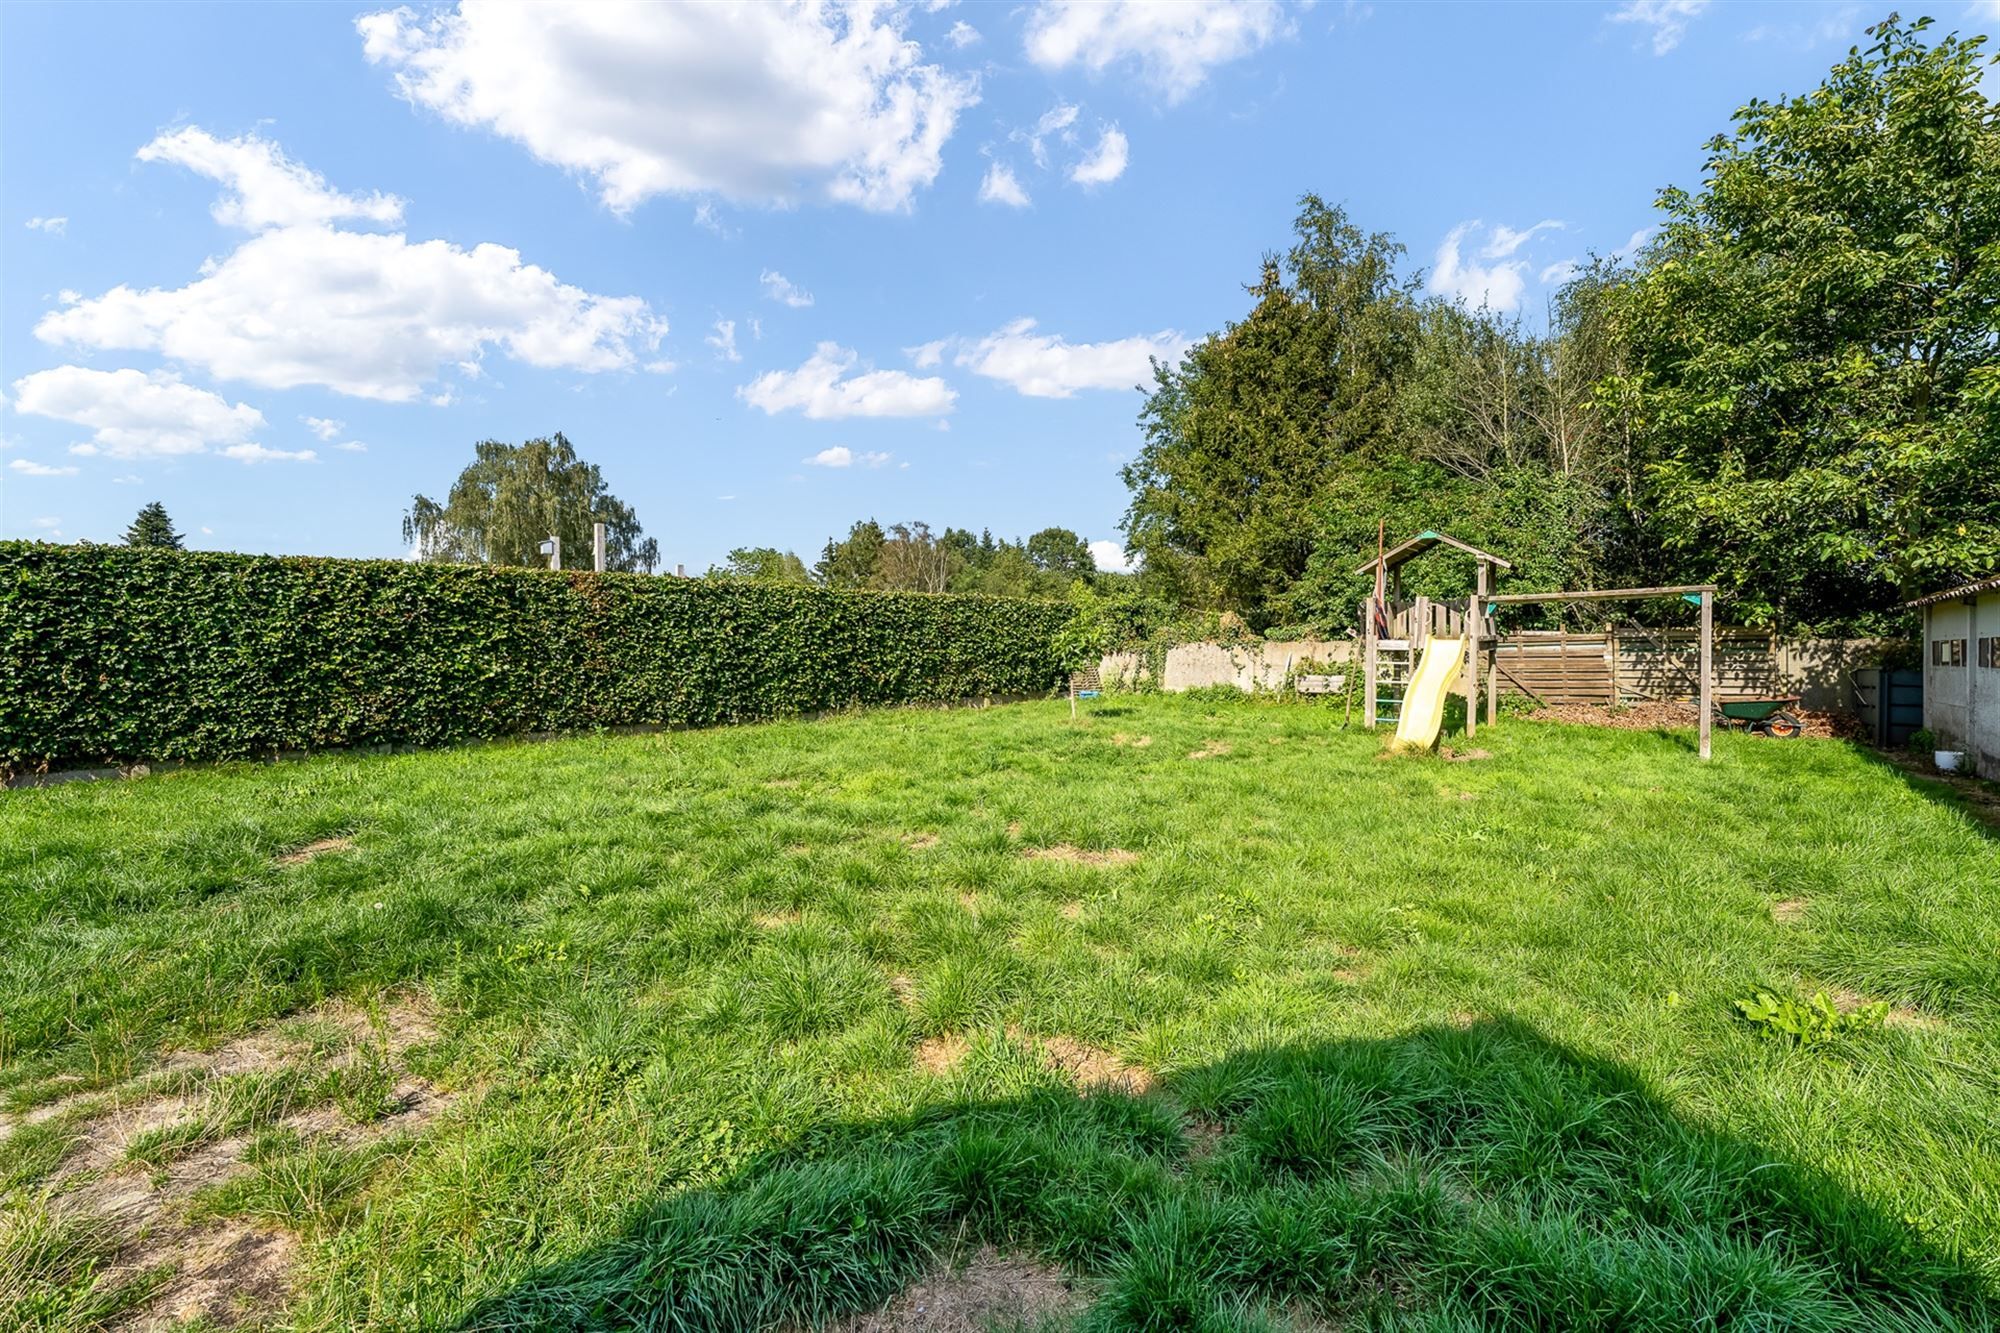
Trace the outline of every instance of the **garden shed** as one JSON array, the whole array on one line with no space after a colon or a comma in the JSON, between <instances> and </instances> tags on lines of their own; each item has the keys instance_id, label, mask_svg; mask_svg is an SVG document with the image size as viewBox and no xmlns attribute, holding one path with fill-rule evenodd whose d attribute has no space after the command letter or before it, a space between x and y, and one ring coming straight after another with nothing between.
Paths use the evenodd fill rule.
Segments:
<instances>
[{"instance_id":1,"label":"garden shed","mask_svg":"<svg viewBox=\"0 0 2000 1333\"><path fill-rule=\"evenodd\" d=\"M1921 598L1907 604L1922 611L1924 725L1936 736L1938 749L1964 751L1967 764L1984 777L2000 777L2000 572L1981 580Z\"/></svg>"}]
</instances>

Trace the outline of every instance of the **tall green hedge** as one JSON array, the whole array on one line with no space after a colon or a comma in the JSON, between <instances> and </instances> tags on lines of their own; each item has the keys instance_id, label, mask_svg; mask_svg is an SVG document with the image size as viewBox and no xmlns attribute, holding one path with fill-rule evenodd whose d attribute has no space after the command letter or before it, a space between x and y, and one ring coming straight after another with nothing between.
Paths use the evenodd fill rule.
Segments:
<instances>
[{"instance_id":1,"label":"tall green hedge","mask_svg":"<svg viewBox=\"0 0 2000 1333\"><path fill-rule=\"evenodd\" d=\"M0 542L0 769L146 760L210 759L379 743L417 744L628 725L702 725L759 719L851 706L1047 692L1061 673L1051 640L1070 614L1065 604L990 597L851 592L605 574Z\"/></svg>"}]
</instances>

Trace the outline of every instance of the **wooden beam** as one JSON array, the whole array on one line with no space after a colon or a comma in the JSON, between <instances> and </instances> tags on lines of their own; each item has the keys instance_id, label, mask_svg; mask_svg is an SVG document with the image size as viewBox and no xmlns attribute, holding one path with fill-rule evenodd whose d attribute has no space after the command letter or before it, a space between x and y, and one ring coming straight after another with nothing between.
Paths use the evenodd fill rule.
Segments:
<instances>
[{"instance_id":1,"label":"wooden beam","mask_svg":"<svg viewBox=\"0 0 2000 1333\"><path fill-rule=\"evenodd\" d=\"M1699 706L1699 750L1701 759L1708 760L1711 756L1711 716L1713 708L1713 589L1705 589L1700 594Z\"/></svg>"},{"instance_id":2,"label":"wooden beam","mask_svg":"<svg viewBox=\"0 0 2000 1333\"><path fill-rule=\"evenodd\" d=\"M1480 655L1480 620L1484 613L1484 599L1488 589L1489 565L1483 558L1476 566L1476 589L1468 604L1466 632L1467 640L1467 662L1464 691L1466 702L1465 734L1469 739L1476 734L1478 719L1481 666Z\"/></svg>"},{"instance_id":3,"label":"wooden beam","mask_svg":"<svg viewBox=\"0 0 2000 1333\"><path fill-rule=\"evenodd\" d=\"M1660 587L1567 592L1504 594L1491 596L1487 599L1490 604L1527 604L1547 602L1578 602L1608 600L1630 600L1699 594L1712 596L1717 590L1717 585L1686 585Z\"/></svg>"}]
</instances>

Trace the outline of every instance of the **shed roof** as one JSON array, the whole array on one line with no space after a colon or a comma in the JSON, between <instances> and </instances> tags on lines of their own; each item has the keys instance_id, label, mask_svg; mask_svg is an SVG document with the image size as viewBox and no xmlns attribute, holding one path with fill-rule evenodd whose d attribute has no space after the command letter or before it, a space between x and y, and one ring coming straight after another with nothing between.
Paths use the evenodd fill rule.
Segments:
<instances>
[{"instance_id":1,"label":"shed roof","mask_svg":"<svg viewBox=\"0 0 2000 1333\"><path fill-rule=\"evenodd\" d=\"M1984 579L1922 597L1903 604L1903 609L1919 608L1943 602L1973 597L1989 592L2000 591L2000 572Z\"/></svg>"},{"instance_id":2,"label":"shed roof","mask_svg":"<svg viewBox=\"0 0 2000 1333\"><path fill-rule=\"evenodd\" d=\"M1385 571L1393 569L1440 544L1447 545L1504 569L1512 569L1511 563L1503 558L1433 530L1425 531L1385 552L1378 558L1367 562L1356 570L1356 574L1372 572L1379 562Z\"/></svg>"}]
</instances>

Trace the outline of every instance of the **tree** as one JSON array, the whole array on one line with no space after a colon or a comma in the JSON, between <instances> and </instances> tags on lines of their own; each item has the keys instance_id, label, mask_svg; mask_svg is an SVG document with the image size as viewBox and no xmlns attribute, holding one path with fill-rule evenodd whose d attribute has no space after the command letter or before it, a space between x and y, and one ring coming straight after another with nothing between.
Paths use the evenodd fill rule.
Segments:
<instances>
[{"instance_id":1,"label":"tree","mask_svg":"<svg viewBox=\"0 0 2000 1333\"><path fill-rule=\"evenodd\" d=\"M753 547L732 549L724 566L712 566L707 573L707 578L762 583L795 584L803 585L813 582L811 573L795 553L768 547Z\"/></svg>"},{"instance_id":2,"label":"tree","mask_svg":"<svg viewBox=\"0 0 2000 1333\"><path fill-rule=\"evenodd\" d=\"M415 496L402 522L403 537L421 561L531 566L544 562L538 546L553 534L561 539L566 566L579 567L590 561L594 523L604 522L607 529L607 570L655 570L659 560L657 542L644 536L636 513L608 491L598 467L581 461L569 441L559 432L551 439L532 439L519 445L488 440L475 445L475 461L462 471L442 505L423 495Z\"/></svg>"},{"instance_id":3,"label":"tree","mask_svg":"<svg viewBox=\"0 0 2000 1333\"><path fill-rule=\"evenodd\" d=\"M874 586L877 572L886 538L882 528L874 519L854 523L846 539L839 541L829 539L813 572L820 583L833 588L859 589Z\"/></svg>"},{"instance_id":4,"label":"tree","mask_svg":"<svg viewBox=\"0 0 2000 1333\"><path fill-rule=\"evenodd\" d=\"M2000 557L2000 211L2000 112L1983 90L1982 38L1922 41L1929 19L1906 24L1891 15L1812 92L1780 102L1751 101L1736 114L1734 132L1711 140L1703 188L1659 195L1668 222L1615 305L1631 364L1601 389L1648 445L1645 498L1686 579L1716 578L1737 615L1801 630L1852 625L1855 615L1885 611L1917 592L1989 572Z\"/></svg>"},{"instance_id":5,"label":"tree","mask_svg":"<svg viewBox=\"0 0 2000 1333\"><path fill-rule=\"evenodd\" d=\"M951 551L938 540L925 522L899 523L890 528L880 550L873 585L884 589L938 593L947 591L954 571Z\"/></svg>"},{"instance_id":6,"label":"tree","mask_svg":"<svg viewBox=\"0 0 2000 1333\"><path fill-rule=\"evenodd\" d=\"M1050 526L1032 535L1026 541L1026 555L1036 570L1051 577L1056 587L1065 589L1078 580L1088 581L1095 573L1095 563L1084 540L1070 529Z\"/></svg>"},{"instance_id":7,"label":"tree","mask_svg":"<svg viewBox=\"0 0 2000 1333\"><path fill-rule=\"evenodd\" d=\"M1340 209L1308 194L1294 223L1295 243L1282 259L1267 259L1248 317L1195 345L1177 366L1155 366L1156 387L1141 411L1142 450L1122 474L1133 495L1124 523L1132 547L1144 558L1149 585L1166 587L1185 602L1237 610L1257 625L1269 622L1275 600L1303 573L1314 549L1312 510L1330 468L1346 456L1387 441L1397 381L1412 352L1416 279L1399 280L1394 269L1402 248L1386 235L1363 233Z\"/></svg>"},{"instance_id":8,"label":"tree","mask_svg":"<svg viewBox=\"0 0 2000 1333\"><path fill-rule=\"evenodd\" d=\"M175 531L167 511L161 502L155 501L143 506L125 533L124 540L128 546L182 549L184 537Z\"/></svg>"}]
</instances>

